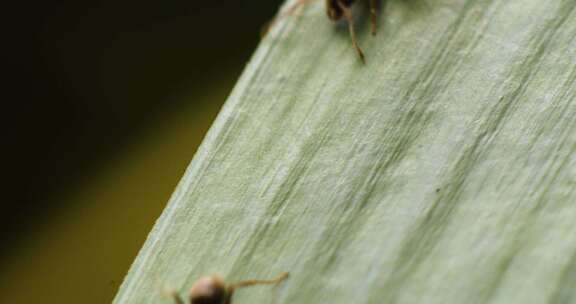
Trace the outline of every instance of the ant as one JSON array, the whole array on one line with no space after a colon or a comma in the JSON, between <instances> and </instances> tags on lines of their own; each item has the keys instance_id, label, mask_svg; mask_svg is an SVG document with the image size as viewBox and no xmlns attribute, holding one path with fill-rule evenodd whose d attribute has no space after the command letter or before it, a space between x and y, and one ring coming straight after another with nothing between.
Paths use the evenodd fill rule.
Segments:
<instances>
[{"instance_id":1,"label":"ant","mask_svg":"<svg viewBox=\"0 0 576 304\"><path fill-rule=\"evenodd\" d=\"M232 297L235 290L239 288L257 285L270 285L279 283L287 278L289 274L285 272L273 279L269 280L246 280L231 284L227 284L222 278L216 275L201 278L192 286L189 292L189 304L232 304ZM170 291L169 294L174 300L176 304L185 304L185 301L174 291Z\"/></svg>"},{"instance_id":2,"label":"ant","mask_svg":"<svg viewBox=\"0 0 576 304\"><path fill-rule=\"evenodd\" d=\"M351 9L351 6L358 0L325 0L326 12L329 18L330 19L335 22L346 19L353 46L363 63L365 63L365 58L364 53L358 43L356 38L354 21ZM372 35L376 35L377 25L377 0L369 0L371 20L371 31ZM297 0L288 10L278 18L281 18L291 14L298 8L314 0ZM279 19L275 19L271 24L273 24Z\"/></svg>"}]
</instances>

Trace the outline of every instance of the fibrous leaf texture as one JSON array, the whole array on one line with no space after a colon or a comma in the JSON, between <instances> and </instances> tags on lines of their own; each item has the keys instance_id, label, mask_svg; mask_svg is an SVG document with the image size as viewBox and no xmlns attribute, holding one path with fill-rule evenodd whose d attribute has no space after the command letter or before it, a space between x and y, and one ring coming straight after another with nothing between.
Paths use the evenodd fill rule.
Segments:
<instances>
[{"instance_id":1,"label":"fibrous leaf texture","mask_svg":"<svg viewBox=\"0 0 576 304\"><path fill-rule=\"evenodd\" d=\"M363 0L355 6L358 38L368 61L363 65L352 48L345 24L330 23L320 0L279 21L262 42L219 115L133 265L114 302L118 303L172 303L160 290L166 285L184 292L199 277L217 272L232 281L248 278L268 278L288 270L292 276L276 288L258 287L237 291L233 303L321 304L464 303L576 303L576 0L391 0L381 3L377 36L370 35L368 14Z\"/></svg>"}]
</instances>

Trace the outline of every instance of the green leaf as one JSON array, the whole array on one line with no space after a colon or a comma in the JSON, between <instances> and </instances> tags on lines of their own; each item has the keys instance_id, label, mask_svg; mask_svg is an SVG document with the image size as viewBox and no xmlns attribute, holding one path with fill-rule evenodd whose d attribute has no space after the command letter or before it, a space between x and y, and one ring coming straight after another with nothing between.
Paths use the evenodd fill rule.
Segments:
<instances>
[{"instance_id":1,"label":"green leaf","mask_svg":"<svg viewBox=\"0 0 576 304\"><path fill-rule=\"evenodd\" d=\"M365 4L357 5L357 34L368 63L362 64L352 47L346 26L329 22L319 1L280 21L264 39L235 88L132 267L116 299L115 303L172 303L162 297L162 286L170 286L184 293L200 277L217 272L230 281L252 278L269 278L288 270L292 276L277 288L255 287L237 292L233 304L250 303L426 303L576 303L576 25L576 0L390 0L382 4L377 35L372 38Z\"/></svg>"}]
</instances>

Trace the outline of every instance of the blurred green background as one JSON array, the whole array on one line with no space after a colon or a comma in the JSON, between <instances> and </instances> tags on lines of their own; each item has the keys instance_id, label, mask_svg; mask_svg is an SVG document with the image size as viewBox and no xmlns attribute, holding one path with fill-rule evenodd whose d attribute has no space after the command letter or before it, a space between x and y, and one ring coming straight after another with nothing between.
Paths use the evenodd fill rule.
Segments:
<instances>
[{"instance_id":1,"label":"blurred green background","mask_svg":"<svg viewBox=\"0 0 576 304\"><path fill-rule=\"evenodd\" d=\"M282 1L239 0L207 1L103 1L65 1L13 2L6 5L4 21L9 32L4 38L4 71L10 78L3 93L3 122L4 196L0 204L0 303L106 303L112 300L127 270L194 154L196 149L258 43L260 29L275 13Z\"/></svg>"}]
</instances>

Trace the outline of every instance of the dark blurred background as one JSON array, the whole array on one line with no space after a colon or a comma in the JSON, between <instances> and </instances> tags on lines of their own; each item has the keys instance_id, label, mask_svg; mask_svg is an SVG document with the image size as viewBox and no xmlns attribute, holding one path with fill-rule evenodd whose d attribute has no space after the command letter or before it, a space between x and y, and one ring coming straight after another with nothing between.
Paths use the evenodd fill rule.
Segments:
<instances>
[{"instance_id":1,"label":"dark blurred background","mask_svg":"<svg viewBox=\"0 0 576 304\"><path fill-rule=\"evenodd\" d=\"M125 0L13 1L4 5L3 67L6 77L2 95L4 177L0 214L0 303L103 303L110 302L130 265L191 159L196 149L258 43L261 27L272 18L282 1L257 0L187 1L175 0L161 1Z\"/></svg>"}]
</instances>

